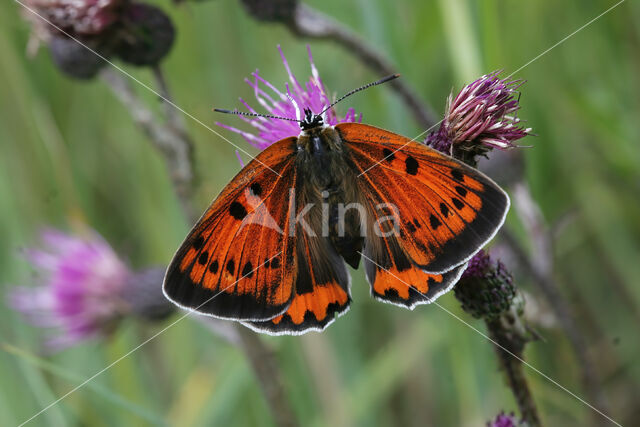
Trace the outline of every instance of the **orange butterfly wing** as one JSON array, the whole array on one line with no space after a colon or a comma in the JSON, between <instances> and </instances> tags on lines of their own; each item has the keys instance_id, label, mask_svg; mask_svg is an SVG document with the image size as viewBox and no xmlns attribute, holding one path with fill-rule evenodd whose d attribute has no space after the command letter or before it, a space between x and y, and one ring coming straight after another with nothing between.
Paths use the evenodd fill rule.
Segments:
<instances>
[{"instance_id":1,"label":"orange butterfly wing","mask_svg":"<svg viewBox=\"0 0 640 427\"><path fill-rule=\"evenodd\" d=\"M168 269L163 286L163 290L168 299L180 306L217 317L238 320L265 320L281 314L288 308L293 298L297 264L295 241L288 233L289 211L295 209L288 190L295 187L296 175L295 160L296 138L292 137L279 141L262 152L241 171L225 188L200 219L176 253Z\"/></svg>"},{"instance_id":2,"label":"orange butterfly wing","mask_svg":"<svg viewBox=\"0 0 640 427\"><path fill-rule=\"evenodd\" d=\"M509 207L509 198L501 188L485 175L461 162L405 137L371 126L353 123L346 123L335 126L347 148L349 160L359 176L357 183L373 207L383 202L395 206L399 210L397 241L402 251L412 263L429 273L438 274L446 272L466 262L493 237L504 221ZM390 268L388 260L384 260L383 267Z\"/></svg>"},{"instance_id":3,"label":"orange butterfly wing","mask_svg":"<svg viewBox=\"0 0 640 427\"><path fill-rule=\"evenodd\" d=\"M374 298L380 301L402 306L412 309L417 305L430 303L434 301L441 295L449 291L457 282L468 265L465 263L447 272L439 274L426 273L417 267L410 264L408 260L401 261L397 259L393 259L389 267L381 268L381 264L372 262L365 251L364 265L366 277L371 286L371 293ZM400 255L401 260L404 256Z\"/></svg>"},{"instance_id":4,"label":"orange butterfly wing","mask_svg":"<svg viewBox=\"0 0 640 427\"><path fill-rule=\"evenodd\" d=\"M343 260L332 245L330 240L318 230L313 230L313 234L309 234L299 226L296 231L298 267L293 301L285 313L267 321L257 322L245 322L245 325L257 331L275 335L288 334L297 335L311 330L320 331L324 329L335 320L337 316L344 314L348 310L351 299L349 291L350 283L350 277ZM320 203L315 203L310 211L310 216L318 219L321 211ZM300 182L297 188L296 194L304 193L302 188L305 184ZM321 225L321 221L310 221L315 225Z\"/></svg>"}]
</instances>

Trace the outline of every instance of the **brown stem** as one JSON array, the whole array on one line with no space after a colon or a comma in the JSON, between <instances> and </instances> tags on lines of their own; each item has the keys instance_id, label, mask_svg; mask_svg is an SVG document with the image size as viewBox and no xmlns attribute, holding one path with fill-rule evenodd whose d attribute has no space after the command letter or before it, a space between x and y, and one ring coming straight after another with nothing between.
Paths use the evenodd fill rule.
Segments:
<instances>
[{"instance_id":1,"label":"brown stem","mask_svg":"<svg viewBox=\"0 0 640 427\"><path fill-rule=\"evenodd\" d=\"M279 374L278 364L272 351L265 345L257 334L246 328L242 327L238 327L237 329L243 349L250 361L261 386L263 393L268 403L274 417L277 425L281 427L289 427L298 425L297 419L290 406L286 395L284 385Z\"/></svg>"},{"instance_id":2,"label":"brown stem","mask_svg":"<svg viewBox=\"0 0 640 427\"><path fill-rule=\"evenodd\" d=\"M500 365L504 372L509 386L516 400L523 420L531 427L538 427L542 425L538 413L537 408L524 373L523 365L520 359L522 359L526 339L514 332L513 328L507 327L502 323L506 319L500 318L499 319L486 321L490 337L500 346L495 346L496 351Z\"/></svg>"},{"instance_id":3,"label":"brown stem","mask_svg":"<svg viewBox=\"0 0 640 427\"><path fill-rule=\"evenodd\" d=\"M111 68L105 68L101 73L101 77L129 112L136 123L145 133L163 156L174 188L184 211L190 219L194 216L191 207L190 199L192 191L193 169L191 156L192 152L192 145L191 140L170 127L158 122L153 113L140 99L128 80L116 70Z\"/></svg>"},{"instance_id":4,"label":"brown stem","mask_svg":"<svg viewBox=\"0 0 640 427\"><path fill-rule=\"evenodd\" d=\"M293 19L287 22L287 26L295 35L308 38L332 40L357 57L368 67L381 76L393 74L397 71L390 61L381 54L372 46L367 43L354 32L332 18L304 4L298 3ZM421 127L428 129L436 123L436 115L431 107L417 96L415 91L403 79L396 79L389 83L406 104Z\"/></svg>"},{"instance_id":5,"label":"brown stem","mask_svg":"<svg viewBox=\"0 0 640 427\"><path fill-rule=\"evenodd\" d=\"M161 95L162 95L162 101L165 108L165 114L167 118L168 125L175 131L184 138L186 143L189 147L189 154L192 155L193 151L193 144L188 133L182 114L175 108L173 99L167 82L163 72L159 65L155 65L152 69L153 75ZM193 163L193 159L191 158L191 163Z\"/></svg>"},{"instance_id":6,"label":"brown stem","mask_svg":"<svg viewBox=\"0 0 640 427\"><path fill-rule=\"evenodd\" d=\"M553 246L550 233L544 222L541 211L531 195L526 184L521 182L514 186L514 205L534 246L534 250L531 256L527 254L513 234L507 229L503 229L501 235L506 243L530 277L542 292L566 334L576 356L580 369L582 382L591 402L601 410L607 412L606 403L595 374L595 366L590 357L585 338L576 323L572 314L568 303L560 291L553 276ZM601 421L598 417L595 421L599 423Z\"/></svg>"}]
</instances>

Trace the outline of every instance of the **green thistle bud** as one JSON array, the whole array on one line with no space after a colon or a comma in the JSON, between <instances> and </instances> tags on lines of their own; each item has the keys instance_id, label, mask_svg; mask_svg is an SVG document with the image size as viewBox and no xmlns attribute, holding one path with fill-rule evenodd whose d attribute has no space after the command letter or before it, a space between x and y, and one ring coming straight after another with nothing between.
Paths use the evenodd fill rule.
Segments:
<instances>
[{"instance_id":1,"label":"green thistle bud","mask_svg":"<svg viewBox=\"0 0 640 427\"><path fill-rule=\"evenodd\" d=\"M488 320L495 319L511 309L517 294L516 288L513 283L513 278L501 262L492 260L486 252L481 251L472 258L467 269L454 289L456 298L461 302L462 308L476 318L483 318Z\"/></svg>"}]
</instances>

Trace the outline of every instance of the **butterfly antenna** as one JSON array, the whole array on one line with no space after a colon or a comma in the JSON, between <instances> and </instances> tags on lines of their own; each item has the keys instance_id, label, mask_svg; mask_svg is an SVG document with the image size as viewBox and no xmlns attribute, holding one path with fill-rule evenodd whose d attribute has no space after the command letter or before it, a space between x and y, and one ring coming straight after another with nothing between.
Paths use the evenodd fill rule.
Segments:
<instances>
[{"instance_id":1,"label":"butterfly antenna","mask_svg":"<svg viewBox=\"0 0 640 427\"><path fill-rule=\"evenodd\" d=\"M276 119L284 120L289 121L300 122L300 120L291 118L265 114L253 113L243 112L235 110L231 110L215 108L213 110L216 112L228 114L238 115L250 117L260 117Z\"/></svg>"},{"instance_id":2,"label":"butterfly antenna","mask_svg":"<svg viewBox=\"0 0 640 427\"><path fill-rule=\"evenodd\" d=\"M348 97L356 93L371 87L379 85L395 79L401 76L399 74L394 74L385 77L377 81L369 83L356 89L352 90L345 94L323 110L319 115L321 115L330 109L338 103Z\"/></svg>"}]
</instances>

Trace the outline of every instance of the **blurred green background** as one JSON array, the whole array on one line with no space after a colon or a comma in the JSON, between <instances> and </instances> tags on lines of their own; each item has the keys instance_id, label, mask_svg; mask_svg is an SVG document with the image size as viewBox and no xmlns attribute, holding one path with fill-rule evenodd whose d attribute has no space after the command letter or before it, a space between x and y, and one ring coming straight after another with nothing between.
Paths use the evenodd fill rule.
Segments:
<instances>
[{"instance_id":1,"label":"blurred green background","mask_svg":"<svg viewBox=\"0 0 640 427\"><path fill-rule=\"evenodd\" d=\"M640 3L629 0L514 75L528 81L522 89L521 115L538 136L523 139L527 181L549 224L569 218L557 231L554 251L555 277L587 341L611 417L625 425L637 422L640 378L638 327L640 319ZM0 3L0 206L0 287L31 283L34 275L17 250L34 243L39 228L50 225L68 230L77 220L97 229L135 267L166 264L192 225L182 216L161 158L109 90L98 80L83 84L68 79L54 68L45 48L32 60L25 56L29 30L13 1ZM362 272L354 272L352 309L323 333L294 337L263 337L276 352L292 406L304 425L482 425L501 410L516 410L512 395L506 388L491 345L483 337L435 306L421 306L412 312L371 300ZM359 0L310 0L306 3L343 22L383 52L420 96L442 114L447 94L485 73L501 68L510 74L608 8L616 2L571 0L566 2ZM266 402L243 352L188 318L40 416L29 425L174 425L187 426L273 424ZM263 77L281 86L286 76L275 46L280 43L300 81L309 74L305 44L280 25L260 23L249 17L236 0L213 0L175 6L166 1L157 2L173 19L179 35L164 68L178 105L208 125L219 119L237 125L237 119L213 115L212 106L234 108L239 95L250 100L253 94L242 78L258 67ZM164 325L143 326L129 321L109 341L88 343L42 358L39 333L9 309L0 311L0 425L16 425L134 347ZM233 147L195 122L186 120L196 144L197 183L195 205L202 211L239 168ZM578 395L585 396L575 356L559 326L535 326L544 339L527 346L528 362ZM364 114L365 122L411 136L423 131L391 89L382 87L353 97L338 110L352 106ZM379 77L333 42L311 41L315 62L328 89L340 93ZM582 425L596 422L591 409L531 370L526 371L546 425ZM545 311L546 301L529 278L521 273L515 280ZM482 331L485 325L463 313L451 293L439 302ZM126 67L135 77L153 86L150 71ZM512 211L506 225L522 238L522 227ZM138 86L139 95L160 111L157 98ZM246 148L243 139L221 129L224 135Z\"/></svg>"}]
</instances>

